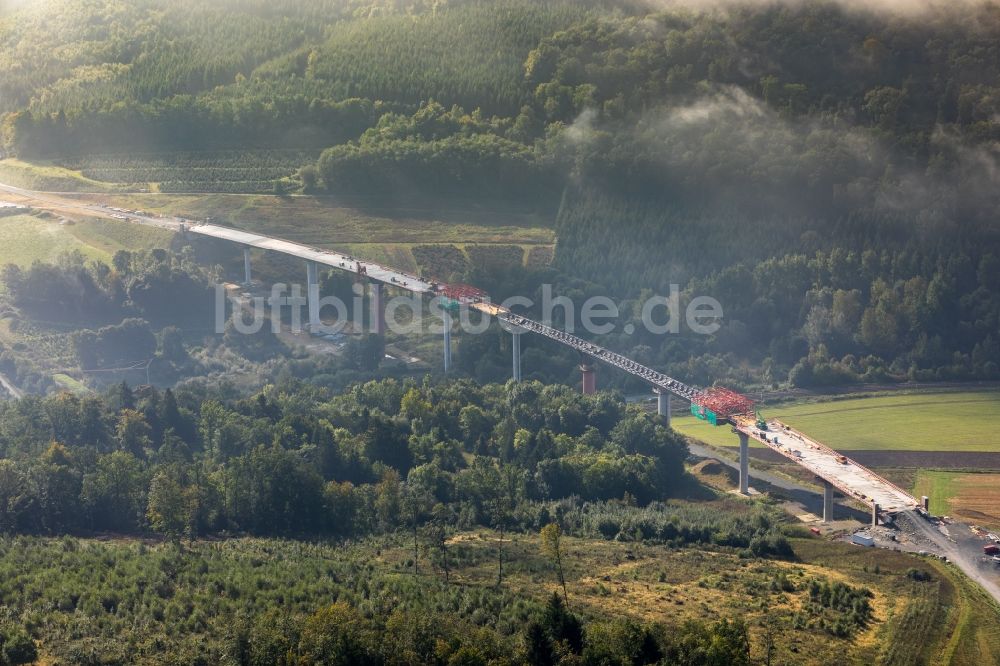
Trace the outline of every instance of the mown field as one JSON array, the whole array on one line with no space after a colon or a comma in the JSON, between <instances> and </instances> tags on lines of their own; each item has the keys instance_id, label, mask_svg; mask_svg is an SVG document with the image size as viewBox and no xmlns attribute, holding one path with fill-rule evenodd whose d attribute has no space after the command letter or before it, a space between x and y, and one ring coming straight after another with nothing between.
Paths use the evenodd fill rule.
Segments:
<instances>
[{"instance_id":1,"label":"mown field","mask_svg":"<svg viewBox=\"0 0 1000 666\"><path fill-rule=\"evenodd\" d=\"M505 584L496 587L496 534L488 530L458 533L449 538L450 576L446 583L438 556L421 547L415 575L412 542L404 535L348 546L244 538L186 545L181 552L169 544L131 540L17 538L0 540L0 601L7 606L10 619L29 628L48 664L87 658L94 662L176 663L179 655L221 659L246 614L299 618L337 600L350 602L366 614L382 614L395 607L455 612L478 624L498 627L502 633L516 633L557 587L556 576L535 535L515 535L505 543ZM763 656L765 613L770 617L775 644L774 663L793 664L872 663L897 664L923 663L984 664L1000 649L1000 611L945 564L904 555L805 538L794 539L796 562L740 558L729 552L647 546L641 544L566 538L566 576L571 610L590 620L627 617L674 626L686 620L742 616L750 623L753 656ZM844 638L832 633L840 612L809 603L810 582L839 582L872 590L873 620ZM914 581L913 570L929 574L930 581Z\"/></svg>"},{"instance_id":2,"label":"mown field","mask_svg":"<svg viewBox=\"0 0 1000 666\"><path fill-rule=\"evenodd\" d=\"M871 397L778 406L764 409L766 417L777 417L833 448L843 450L945 451L999 452L1000 448L1000 433L995 429L991 416L1000 413L1000 391L981 392L925 393ZM716 446L738 447L738 441L728 427L713 427L692 417L685 416L674 420L674 427L684 434Z\"/></svg>"},{"instance_id":3,"label":"mown field","mask_svg":"<svg viewBox=\"0 0 1000 666\"><path fill-rule=\"evenodd\" d=\"M0 265L13 264L25 267L35 261L52 262L58 259L60 254L71 251L79 251L89 258L109 262L115 251L122 249L146 249L169 246L171 233L163 230L107 220L88 220L67 224L54 217L43 217L28 214L0 217Z\"/></svg>"}]
</instances>

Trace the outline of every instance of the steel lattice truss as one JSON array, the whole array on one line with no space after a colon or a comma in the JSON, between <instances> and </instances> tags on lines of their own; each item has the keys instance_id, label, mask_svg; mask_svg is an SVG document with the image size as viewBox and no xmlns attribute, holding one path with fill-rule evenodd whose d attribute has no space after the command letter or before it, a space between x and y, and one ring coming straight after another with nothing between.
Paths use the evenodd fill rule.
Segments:
<instances>
[{"instance_id":1,"label":"steel lattice truss","mask_svg":"<svg viewBox=\"0 0 1000 666\"><path fill-rule=\"evenodd\" d=\"M657 387L690 401L696 402L704 393L699 390L636 362L628 358L580 338L530 319L502 310L498 310L494 312L497 317L511 326L542 335L642 379Z\"/></svg>"}]
</instances>

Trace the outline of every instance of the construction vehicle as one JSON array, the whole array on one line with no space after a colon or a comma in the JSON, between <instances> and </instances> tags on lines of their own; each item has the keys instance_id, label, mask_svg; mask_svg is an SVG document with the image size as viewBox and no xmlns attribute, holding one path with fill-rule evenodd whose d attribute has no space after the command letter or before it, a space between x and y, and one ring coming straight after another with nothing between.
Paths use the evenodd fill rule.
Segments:
<instances>
[{"instance_id":1,"label":"construction vehicle","mask_svg":"<svg viewBox=\"0 0 1000 666\"><path fill-rule=\"evenodd\" d=\"M768 429L767 423L760 411L758 410L756 413L756 424L757 429L763 431L767 431Z\"/></svg>"}]
</instances>

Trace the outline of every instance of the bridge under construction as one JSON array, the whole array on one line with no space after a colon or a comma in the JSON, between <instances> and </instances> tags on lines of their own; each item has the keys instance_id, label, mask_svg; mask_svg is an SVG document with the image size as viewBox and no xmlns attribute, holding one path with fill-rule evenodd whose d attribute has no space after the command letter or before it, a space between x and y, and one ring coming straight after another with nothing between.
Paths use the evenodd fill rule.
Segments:
<instances>
[{"instance_id":1,"label":"bridge under construction","mask_svg":"<svg viewBox=\"0 0 1000 666\"><path fill-rule=\"evenodd\" d=\"M673 395L690 403L693 415L715 426L729 426L739 439L740 493L749 494L749 441L753 439L808 470L819 479L824 489L824 521L832 521L834 490L871 508L873 523L877 523L880 516L916 509L919 504L916 498L862 465L781 422L757 417L754 402L743 394L721 387L696 388L596 344L511 311L491 302L487 294L471 286L445 283L414 275L373 262L363 261L344 253L312 247L285 240L217 225L178 220L181 232L230 241L244 247L245 282L252 282L250 249L272 251L300 258L306 262L309 320L312 327L320 323L317 267L321 265L349 272L363 278L371 292L373 332L383 334L385 325L381 287L386 286L415 293L441 297L454 309L465 307L496 317L513 337L513 379L521 380L520 334L534 333L576 350L580 355L581 387L584 394L596 391L595 361L610 365L645 381L657 395L658 414L669 422ZM447 373L451 364L451 319L445 309L444 336L444 366Z\"/></svg>"}]
</instances>

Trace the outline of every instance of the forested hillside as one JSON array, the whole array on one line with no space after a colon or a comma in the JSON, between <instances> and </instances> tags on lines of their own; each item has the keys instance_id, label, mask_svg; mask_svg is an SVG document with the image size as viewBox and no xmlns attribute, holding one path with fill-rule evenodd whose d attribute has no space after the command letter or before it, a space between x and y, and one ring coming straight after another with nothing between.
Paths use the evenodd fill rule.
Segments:
<instances>
[{"instance_id":1,"label":"forested hillside","mask_svg":"<svg viewBox=\"0 0 1000 666\"><path fill-rule=\"evenodd\" d=\"M20 6L0 17L0 108L4 151L31 159L49 159L116 184L154 183L163 191L300 191L358 197L385 205L463 200L494 207L529 206L550 216L559 233L554 273L532 275L574 293L609 292L621 299L666 292L671 284L721 300L727 325L711 338L614 341L693 380L772 384L789 379L801 385L869 380L983 378L1000 377L1000 302L995 292L1000 239L997 223L1000 121L1000 10L993 4L861 9L832 2L760 5L736 3L705 8L607 0L537 3L520 0L428 2L325 1L109 4L96 0L61 0ZM473 266L467 278L503 283Z\"/></svg>"}]
</instances>

